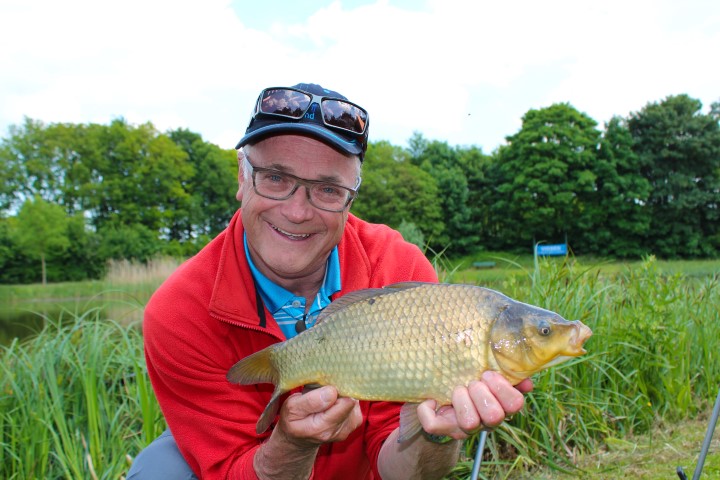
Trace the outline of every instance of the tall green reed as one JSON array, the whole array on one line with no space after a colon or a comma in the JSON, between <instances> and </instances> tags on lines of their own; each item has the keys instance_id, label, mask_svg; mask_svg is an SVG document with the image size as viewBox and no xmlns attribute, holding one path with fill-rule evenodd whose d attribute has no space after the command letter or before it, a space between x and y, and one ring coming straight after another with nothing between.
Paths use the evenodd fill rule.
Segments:
<instances>
[{"instance_id":1,"label":"tall green reed","mask_svg":"<svg viewBox=\"0 0 720 480\"><path fill-rule=\"evenodd\" d=\"M720 286L717 277L687 278L678 274L666 275L659 271L656 260L650 256L637 268L629 269L615 275L601 275L599 269L580 265L572 258L565 261L544 260L522 280L513 276L503 283L501 290L513 298L555 311L569 319L579 319L592 328L594 334L586 344L587 354L534 377L534 391L527 395L524 411L488 436L482 473L487 478L506 478L520 470L524 471L541 464L565 471L572 470L577 456L634 433L646 432L659 419L669 420L690 417L707 408L715 397L720 380ZM451 478L466 478L471 465L469 460L459 464ZM472 459L477 444L475 437L466 443L466 455Z\"/></svg>"},{"instance_id":2,"label":"tall green reed","mask_svg":"<svg viewBox=\"0 0 720 480\"><path fill-rule=\"evenodd\" d=\"M72 318L46 319L46 326L37 336L22 342L16 341L2 349L2 373L0 381L0 478L26 479L47 478L118 478L128 470L128 456L136 453L165 429L164 421L148 383L143 359L141 334L138 329L125 327L111 321L100 319L100 312L96 310L79 315L66 314Z\"/></svg>"}]
</instances>

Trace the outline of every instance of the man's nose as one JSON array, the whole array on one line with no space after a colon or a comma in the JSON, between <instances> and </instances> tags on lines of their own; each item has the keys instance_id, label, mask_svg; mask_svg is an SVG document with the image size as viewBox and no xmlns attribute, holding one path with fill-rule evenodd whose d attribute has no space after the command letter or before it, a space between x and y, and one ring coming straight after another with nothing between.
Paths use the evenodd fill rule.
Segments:
<instances>
[{"instance_id":1,"label":"man's nose","mask_svg":"<svg viewBox=\"0 0 720 480\"><path fill-rule=\"evenodd\" d=\"M313 216L315 207L310 202L309 196L310 194L308 187L303 185L298 185L298 187L284 203L284 212L287 218L293 222L298 223L307 220Z\"/></svg>"}]
</instances>

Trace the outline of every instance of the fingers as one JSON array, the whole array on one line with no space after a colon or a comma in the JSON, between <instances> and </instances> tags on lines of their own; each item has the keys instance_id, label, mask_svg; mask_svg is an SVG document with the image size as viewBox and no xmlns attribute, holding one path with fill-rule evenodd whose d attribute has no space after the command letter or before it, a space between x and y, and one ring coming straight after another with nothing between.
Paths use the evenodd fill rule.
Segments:
<instances>
[{"instance_id":1,"label":"fingers","mask_svg":"<svg viewBox=\"0 0 720 480\"><path fill-rule=\"evenodd\" d=\"M525 378L527 379L522 380L519 384L515 385L515 388L524 394L528 393L532 391L534 387L532 380L529 379L529 378Z\"/></svg>"},{"instance_id":2,"label":"fingers","mask_svg":"<svg viewBox=\"0 0 720 480\"><path fill-rule=\"evenodd\" d=\"M497 427L508 417L520 411L524 404L524 394L532 390L533 384L529 380L521 382L517 388L501 375L495 372L489 371L484 373L479 381L472 381L467 387L461 386L455 388L452 394L452 406L442 407L435 412L436 405L434 401L423 402L418 408L418 417L425 430L430 433L438 435L449 435L457 439L462 439L482 429L491 429Z\"/></svg>"},{"instance_id":3,"label":"fingers","mask_svg":"<svg viewBox=\"0 0 720 480\"><path fill-rule=\"evenodd\" d=\"M462 434L462 430L458 427L458 423L453 408L449 406L444 406L437 410L437 404L435 400L426 400L419 405L417 409L418 419L426 432L441 435Z\"/></svg>"},{"instance_id":4,"label":"fingers","mask_svg":"<svg viewBox=\"0 0 720 480\"><path fill-rule=\"evenodd\" d=\"M515 414L521 410L524 404L524 395L499 373L491 371L485 371L482 376L482 382L490 391L492 395L490 401L494 398L502 409L504 413L503 417ZM478 403L478 397L473 397L476 403Z\"/></svg>"},{"instance_id":5,"label":"fingers","mask_svg":"<svg viewBox=\"0 0 720 480\"><path fill-rule=\"evenodd\" d=\"M308 443L316 444L343 440L362 423L362 417L359 402L354 399L338 396L337 390L333 387L322 387L304 394L293 394L285 401L281 410L279 426L289 438Z\"/></svg>"}]
</instances>

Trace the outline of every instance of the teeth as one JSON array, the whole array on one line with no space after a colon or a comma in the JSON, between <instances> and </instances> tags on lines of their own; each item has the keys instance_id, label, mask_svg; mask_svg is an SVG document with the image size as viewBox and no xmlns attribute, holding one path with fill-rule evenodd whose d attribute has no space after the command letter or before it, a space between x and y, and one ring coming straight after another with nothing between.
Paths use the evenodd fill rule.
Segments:
<instances>
[{"instance_id":1,"label":"teeth","mask_svg":"<svg viewBox=\"0 0 720 480\"><path fill-rule=\"evenodd\" d=\"M291 233L283 230L275 226L272 226L275 230L291 238L298 239L302 239L307 238L311 235L309 234L302 234L300 235Z\"/></svg>"}]
</instances>

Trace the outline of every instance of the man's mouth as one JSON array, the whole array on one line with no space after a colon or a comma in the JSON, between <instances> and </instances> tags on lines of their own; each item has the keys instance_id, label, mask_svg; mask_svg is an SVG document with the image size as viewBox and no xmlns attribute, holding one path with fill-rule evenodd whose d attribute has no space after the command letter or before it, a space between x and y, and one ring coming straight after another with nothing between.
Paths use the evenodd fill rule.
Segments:
<instances>
[{"instance_id":1,"label":"man's mouth","mask_svg":"<svg viewBox=\"0 0 720 480\"><path fill-rule=\"evenodd\" d=\"M270 226L276 231L289 238L293 240L302 240L310 237L312 235L310 234L295 234L285 231L274 225Z\"/></svg>"}]
</instances>

